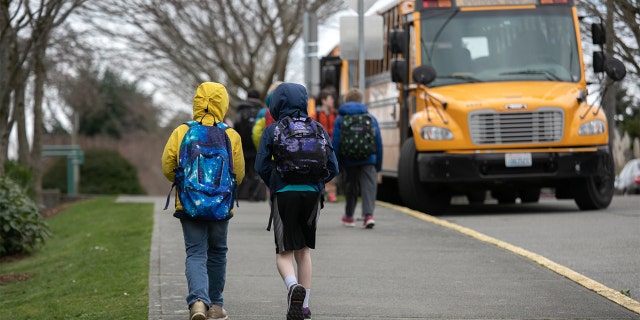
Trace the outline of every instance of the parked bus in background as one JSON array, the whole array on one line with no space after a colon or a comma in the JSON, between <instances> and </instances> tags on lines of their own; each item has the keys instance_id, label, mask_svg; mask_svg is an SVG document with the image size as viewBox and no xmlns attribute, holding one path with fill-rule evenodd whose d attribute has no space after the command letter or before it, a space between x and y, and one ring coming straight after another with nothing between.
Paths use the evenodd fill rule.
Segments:
<instances>
[{"instance_id":1,"label":"parked bus in background","mask_svg":"<svg viewBox=\"0 0 640 320\"><path fill-rule=\"evenodd\" d=\"M453 196L466 196L470 203L483 203L487 192L500 203L538 202L542 188L553 188L558 199L573 199L581 210L603 209L608 207L613 197L614 167L609 145L607 121L604 110L587 102L588 91L577 11L573 0L417 0L398 1L380 12L384 20L386 53L382 60L367 60L365 101L370 112L378 119L384 146L384 157L379 189L379 199L391 201L400 200L410 208L433 214L445 213ZM341 60L337 49L321 61L321 87L333 86L339 96L358 84L357 62ZM600 52L594 52L593 68L597 76L606 73L613 81L621 80L626 72L623 63ZM594 44L601 45L606 41L602 24L592 24Z\"/></svg>"}]
</instances>

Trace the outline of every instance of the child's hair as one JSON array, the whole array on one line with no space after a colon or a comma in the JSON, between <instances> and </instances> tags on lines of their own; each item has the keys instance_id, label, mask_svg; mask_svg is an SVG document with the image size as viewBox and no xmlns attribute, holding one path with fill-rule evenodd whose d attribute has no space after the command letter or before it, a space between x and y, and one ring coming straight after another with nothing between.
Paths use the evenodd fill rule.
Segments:
<instances>
[{"instance_id":1,"label":"child's hair","mask_svg":"<svg viewBox=\"0 0 640 320\"><path fill-rule=\"evenodd\" d=\"M323 100L327 98L328 96L332 96L333 94L332 90L324 89L323 90L322 89L318 95L318 102L321 104Z\"/></svg>"},{"instance_id":2,"label":"child's hair","mask_svg":"<svg viewBox=\"0 0 640 320\"><path fill-rule=\"evenodd\" d=\"M344 99L346 103L347 102L357 102L361 103L362 101L363 96L360 90L355 88L351 88L346 94Z\"/></svg>"},{"instance_id":3,"label":"child's hair","mask_svg":"<svg viewBox=\"0 0 640 320\"><path fill-rule=\"evenodd\" d=\"M267 94L272 93L275 89L276 87L282 83L284 82L281 81L276 81L272 83L268 89Z\"/></svg>"}]
</instances>

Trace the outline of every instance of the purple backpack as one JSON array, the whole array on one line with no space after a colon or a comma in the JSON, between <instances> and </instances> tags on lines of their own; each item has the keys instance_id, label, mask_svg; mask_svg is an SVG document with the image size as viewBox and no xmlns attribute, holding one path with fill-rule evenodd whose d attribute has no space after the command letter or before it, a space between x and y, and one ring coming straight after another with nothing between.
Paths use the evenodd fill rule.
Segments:
<instances>
[{"instance_id":1,"label":"purple backpack","mask_svg":"<svg viewBox=\"0 0 640 320\"><path fill-rule=\"evenodd\" d=\"M293 184L305 184L323 182L329 175L329 171L327 167L327 163L331 149L331 144L326 140L324 128L312 119L308 117L288 117L278 120L274 132L273 153L277 172L286 183Z\"/></svg>"}]
</instances>

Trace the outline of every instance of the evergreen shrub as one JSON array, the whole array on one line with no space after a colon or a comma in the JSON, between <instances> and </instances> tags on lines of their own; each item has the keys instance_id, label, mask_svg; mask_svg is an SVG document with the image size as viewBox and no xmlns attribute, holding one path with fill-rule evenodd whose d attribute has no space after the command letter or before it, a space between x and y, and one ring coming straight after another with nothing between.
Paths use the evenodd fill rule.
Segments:
<instances>
[{"instance_id":1,"label":"evergreen shrub","mask_svg":"<svg viewBox=\"0 0 640 320\"><path fill-rule=\"evenodd\" d=\"M0 176L0 257L23 253L30 253L40 246L44 244L46 238L51 235L47 225L40 213L36 204L27 194L24 188L19 185L7 176Z\"/></svg>"}]
</instances>

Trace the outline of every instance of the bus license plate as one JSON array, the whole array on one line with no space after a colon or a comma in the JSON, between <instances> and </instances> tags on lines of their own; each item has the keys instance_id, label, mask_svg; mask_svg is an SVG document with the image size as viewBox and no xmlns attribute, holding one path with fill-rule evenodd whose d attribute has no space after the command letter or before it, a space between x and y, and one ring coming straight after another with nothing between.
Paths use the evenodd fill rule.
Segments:
<instances>
[{"instance_id":1,"label":"bus license plate","mask_svg":"<svg viewBox=\"0 0 640 320\"><path fill-rule=\"evenodd\" d=\"M508 167L531 167L532 165L532 157L531 153L506 153L505 156L505 166Z\"/></svg>"}]
</instances>

